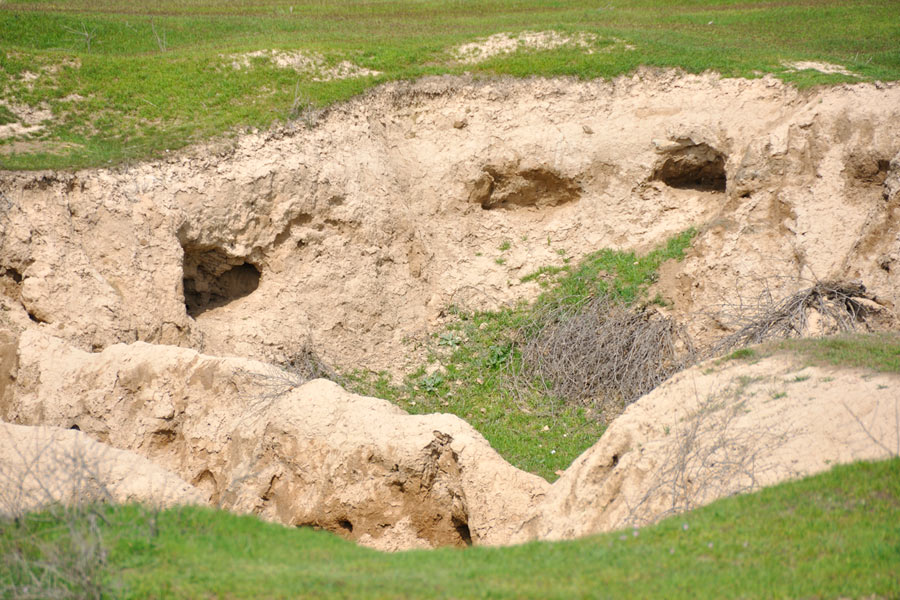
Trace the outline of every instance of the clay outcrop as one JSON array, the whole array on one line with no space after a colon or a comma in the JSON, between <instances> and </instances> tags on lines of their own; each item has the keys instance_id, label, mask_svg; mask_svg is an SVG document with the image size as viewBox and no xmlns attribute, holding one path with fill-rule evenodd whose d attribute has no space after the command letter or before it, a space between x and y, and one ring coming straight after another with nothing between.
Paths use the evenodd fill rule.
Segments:
<instances>
[{"instance_id":1,"label":"clay outcrop","mask_svg":"<svg viewBox=\"0 0 900 600\"><path fill-rule=\"evenodd\" d=\"M386 401L349 394L334 383L319 379L295 388L283 372L268 365L242 359L210 357L188 349L147 344L115 345L96 355L74 349L58 339L28 331L20 341L16 400L5 408L4 420L25 424L49 424L78 430L111 446L140 454L194 485L217 507L254 514L286 525L320 527L381 549L503 543L549 486L542 478L519 471L504 461L474 429L453 415L412 416Z\"/></svg>"},{"instance_id":2,"label":"clay outcrop","mask_svg":"<svg viewBox=\"0 0 900 600\"><path fill-rule=\"evenodd\" d=\"M686 261L664 269L660 291L674 302L673 313L703 339L720 334L724 325L709 315L739 292L748 300L765 291L781 298L818 280L860 280L878 300L896 310L900 248L897 213L900 85L863 84L799 91L772 78L747 80L647 71L612 81L534 80L474 81L448 77L387 85L325 113L311 129L301 123L185 151L163 161L75 172L7 173L0 175L0 297L7 326L44 328L87 352L134 341L188 347L213 355L234 355L283 364L310 345L332 365L401 371L420 360L407 341L424 339L446 316L446 307L491 308L539 293L538 284L520 280L542 266L561 264L560 252L573 261L598 248L647 249L692 226L702 229ZM499 264L497 247L504 239L512 244Z\"/></svg>"},{"instance_id":3,"label":"clay outcrop","mask_svg":"<svg viewBox=\"0 0 900 600\"><path fill-rule=\"evenodd\" d=\"M45 426L23 426L0 422L0 516L15 516L61 504L66 505L98 502L127 503L138 502L161 508L189 504L206 504L208 497L176 476L135 453L116 449L100 443L81 432Z\"/></svg>"}]
</instances>

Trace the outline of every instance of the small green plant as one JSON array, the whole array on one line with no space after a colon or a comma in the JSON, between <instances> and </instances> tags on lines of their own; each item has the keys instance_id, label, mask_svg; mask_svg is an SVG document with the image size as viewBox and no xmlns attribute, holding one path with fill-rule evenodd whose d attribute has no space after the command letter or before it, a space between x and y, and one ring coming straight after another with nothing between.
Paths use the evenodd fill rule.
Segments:
<instances>
[{"instance_id":1,"label":"small green plant","mask_svg":"<svg viewBox=\"0 0 900 600\"><path fill-rule=\"evenodd\" d=\"M481 363L486 369L495 370L506 364L512 351L512 344L506 343L508 344L494 344L489 347L486 354L483 358Z\"/></svg>"},{"instance_id":2,"label":"small green plant","mask_svg":"<svg viewBox=\"0 0 900 600\"><path fill-rule=\"evenodd\" d=\"M455 348L461 344L463 340L456 331L445 331L438 336L438 345L453 348Z\"/></svg>"},{"instance_id":3,"label":"small green plant","mask_svg":"<svg viewBox=\"0 0 900 600\"><path fill-rule=\"evenodd\" d=\"M418 385L418 389L419 389L427 394L435 394L439 392L445 381L444 376L438 372L435 372L430 375L425 376L420 379Z\"/></svg>"},{"instance_id":4,"label":"small green plant","mask_svg":"<svg viewBox=\"0 0 900 600\"><path fill-rule=\"evenodd\" d=\"M502 257L497 257L494 262L499 265L504 265L506 262L506 258Z\"/></svg>"},{"instance_id":5,"label":"small green plant","mask_svg":"<svg viewBox=\"0 0 900 600\"><path fill-rule=\"evenodd\" d=\"M0 125L3 125L18 122L18 119L14 113L8 108L0 103Z\"/></svg>"},{"instance_id":6,"label":"small green plant","mask_svg":"<svg viewBox=\"0 0 900 600\"><path fill-rule=\"evenodd\" d=\"M510 240L505 240L499 245L498 249L502 252L504 252L510 249L512 245Z\"/></svg>"},{"instance_id":7,"label":"small green plant","mask_svg":"<svg viewBox=\"0 0 900 600\"><path fill-rule=\"evenodd\" d=\"M520 283L526 283L532 281L536 281L543 287L549 287L551 284L556 282L557 276L568 271L568 267L552 266L542 266L537 270L520 278Z\"/></svg>"},{"instance_id":8,"label":"small green plant","mask_svg":"<svg viewBox=\"0 0 900 600\"><path fill-rule=\"evenodd\" d=\"M728 360L747 360L751 359L756 358L757 354L753 348L741 348L730 353L726 358Z\"/></svg>"}]
</instances>

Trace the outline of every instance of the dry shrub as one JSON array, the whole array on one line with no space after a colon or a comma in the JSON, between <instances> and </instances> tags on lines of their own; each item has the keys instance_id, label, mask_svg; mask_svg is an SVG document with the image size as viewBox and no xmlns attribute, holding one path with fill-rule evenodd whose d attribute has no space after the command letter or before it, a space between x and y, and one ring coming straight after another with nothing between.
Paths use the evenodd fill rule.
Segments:
<instances>
[{"instance_id":1,"label":"dry shrub","mask_svg":"<svg viewBox=\"0 0 900 600\"><path fill-rule=\"evenodd\" d=\"M714 356L723 354L734 348L756 344L772 339L781 339L814 335L825 335L869 329L880 319L892 320L886 310L875 303L862 284L857 282L820 281L783 299L775 300L768 288L752 303L727 306L716 318L735 331L714 344L709 353Z\"/></svg>"},{"instance_id":2,"label":"dry shrub","mask_svg":"<svg viewBox=\"0 0 900 600\"><path fill-rule=\"evenodd\" d=\"M574 304L559 303L537 310L535 318L519 332L521 356L521 375L530 380L535 380L554 395L574 402L626 405L653 389L669 377L694 362L693 346L686 332L674 321L653 310L645 308L628 308L603 297L592 297Z\"/></svg>"},{"instance_id":3,"label":"dry shrub","mask_svg":"<svg viewBox=\"0 0 900 600\"><path fill-rule=\"evenodd\" d=\"M107 479L102 457L87 454L83 445L61 446L57 436L49 435L34 442L35 448L14 448L18 455L7 463L0 463L0 597L19 600L30 599L97 599L108 596L112 591L106 569L106 561L110 545L101 533L100 522L105 520L100 505L112 501L112 495L104 483Z\"/></svg>"},{"instance_id":4,"label":"dry shrub","mask_svg":"<svg viewBox=\"0 0 900 600\"><path fill-rule=\"evenodd\" d=\"M646 493L630 508L628 522L631 526L642 526L654 523L670 515L689 511L722 497L754 491L761 486L761 478L774 467L766 462L767 456L799 432L786 427L778 431L766 427L742 428L737 426L736 420L746 409L741 396L743 384L737 383L735 387L718 392L701 401L698 407L674 433L675 438L657 470L649 475L653 483Z\"/></svg>"},{"instance_id":5,"label":"dry shrub","mask_svg":"<svg viewBox=\"0 0 900 600\"><path fill-rule=\"evenodd\" d=\"M306 343L296 352L278 365L266 365L263 370L252 371L242 370L235 375L246 383L247 394L251 403L251 408L259 409L267 405L273 400L314 379L322 378L341 383L342 379L339 374L322 359L312 348L311 344Z\"/></svg>"}]
</instances>

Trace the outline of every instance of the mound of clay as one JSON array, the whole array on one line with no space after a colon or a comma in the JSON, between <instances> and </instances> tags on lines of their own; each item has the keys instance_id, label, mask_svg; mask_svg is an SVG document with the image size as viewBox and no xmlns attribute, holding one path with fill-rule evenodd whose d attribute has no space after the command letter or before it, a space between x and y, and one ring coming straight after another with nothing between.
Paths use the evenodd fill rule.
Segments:
<instances>
[{"instance_id":1,"label":"mound of clay","mask_svg":"<svg viewBox=\"0 0 900 600\"><path fill-rule=\"evenodd\" d=\"M444 545L501 544L538 539L570 538L654 521L725 496L824 470L835 463L884 457L900 451L900 432L894 423L900 377L809 366L778 355L755 362L711 362L684 372L630 406L593 447L580 456L554 485L510 466L466 423L451 415L412 416L385 401L350 394L331 382L319 379L296 388L289 373L253 361L205 356L185 349L144 344L116 345L98 354L84 353L46 335L28 331L19 342L15 398L0 408L4 419L76 427L107 444L139 453L193 483L215 505L291 525L320 527L373 547L391 550ZM78 432L59 432L75 438Z\"/></svg>"},{"instance_id":2,"label":"mound of clay","mask_svg":"<svg viewBox=\"0 0 900 600\"><path fill-rule=\"evenodd\" d=\"M482 310L535 296L541 288L524 277L546 265L561 265L601 248L644 250L692 227L699 229L684 262L663 264L655 293L672 303L666 311L704 345L735 331L746 315L734 310L790 297L829 281L866 294L848 299L861 313L891 316L900 301L900 84L857 84L801 92L770 77L749 81L645 70L613 81L436 79L386 85L304 122L186 151L158 162L76 172L1 173L0 182L0 419L78 429L105 444L140 454L199 488L215 505L294 525L315 525L381 549L571 537L637 523L845 460L885 455L896 443L879 418L898 386L897 376L872 376L810 368L797 375L775 359L690 370L636 403L553 485L508 466L469 425L449 415L411 416L384 401L356 396L322 380L298 387L290 375L264 363L293 364L312 350L329 364L399 371L421 360L409 342L425 339L443 320L449 306ZM802 311L801 321L823 325L823 316Z\"/></svg>"},{"instance_id":3,"label":"mound of clay","mask_svg":"<svg viewBox=\"0 0 900 600\"><path fill-rule=\"evenodd\" d=\"M549 485L542 479L515 469L492 450L484 438L463 421L452 415L412 416L386 401L353 395L327 380L315 380L295 389L285 372L252 361L205 356L191 350L140 343L113 346L98 354L84 353L39 332L26 332L20 340L15 400L0 409L2 419L77 428L111 446L136 452L190 481L219 507L253 514L288 525L321 527L379 549L503 543Z\"/></svg>"},{"instance_id":4,"label":"mound of clay","mask_svg":"<svg viewBox=\"0 0 900 600\"><path fill-rule=\"evenodd\" d=\"M13 516L36 510L49 505L96 502L130 503L137 502L165 508L177 505L207 503L208 497L176 476L133 452L118 450L93 440L82 432L42 426L29 427L0 422L0 514Z\"/></svg>"},{"instance_id":5,"label":"mound of clay","mask_svg":"<svg viewBox=\"0 0 900 600\"><path fill-rule=\"evenodd\" d=\"M751 364L741 361L709 362L681 373L629 407L609 428L595 445L580 456L550 490L541 506L515 539L565 539L632 526L640 526L708 503L716 499L826 470L835 464L900 455L900 427L895 417L900 409L900 376L805 365L795 357L776 355Z\"/></svg>"}]
</instances>

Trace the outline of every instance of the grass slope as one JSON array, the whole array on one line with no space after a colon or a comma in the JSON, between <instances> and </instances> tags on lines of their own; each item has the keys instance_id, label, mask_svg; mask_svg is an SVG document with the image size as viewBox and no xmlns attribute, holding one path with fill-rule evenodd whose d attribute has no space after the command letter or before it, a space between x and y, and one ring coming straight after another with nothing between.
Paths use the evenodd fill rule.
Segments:
<instances>
[{"instance_id":1,"label":"grass slope","mask_svg":"<svg viewBox=\"0 0 900 600\"><path fill-rule=\"evenodd\" d=\"M900 78L900 20L896 19L897 3L891 0L754 2L727 0L625 0L600 4L586 0L393 0L380 2L288 0L229 1L225 0L161 0L138 3L115 0L7 0L0 4L0 104L48 108L53 114L43 130L0 141L0 169L73 168L147 158L242 127L263 127L295 117L305 109L343 100L381 82L444 73L609 77L632 71L640 65L682 68L693 73L713 69L729 76L754 76L769 72L800 85ZM520 52L473 65L458 64L450 51L454 46L499 32L517 33L527 30L598 34L590 55L577 48ZM346 59L383 75L324 82L261 59L250 60L249 68L234 70L230 55L265 49L298 50L321 53L330 65ZM820 60L843 64L858 76L828 75L812 71L788 72L785 60ZM12 117L0 111L0 123Z\"/></svg>"},{"instance_id":2,"label":"grass slope","mask_svg":"<svg viewBox=\"0 0 900 600\"><path fill-rule=\"evenodd\" d=\"M533 543L507 548L446 549L386 554L368 550L323 532L291 529L210 509L182 508L156 514L134 507L106 508L102 535L109 547L106 584L122 598L645 598L894 598L900 595L900 458L885 461L841 466L818 476L769 488L750 495L729 498L642 530L617 532L574 541ZM40 530L45 539L60 542L59 529L53 529L34 515L18 527L8 522L0 524L0 550L7 552L24 531Z\"/></svg>"},{"instance_id":3,"label":"grass slope","mask_svg":"<svg viewBox=\"0 0 900 600\"><path fill-rule=\"evenodd\" d=\"M867 334L847 334L821 338L792 339L770 342L754 347L738 349L725 358L732 360L754 360L780 352L785 352L800 356L805 361L811 364L836 366L850 368L861 368L879 372L900 373L900 332L882 332Z\"/></svg>"}]
</instances>

